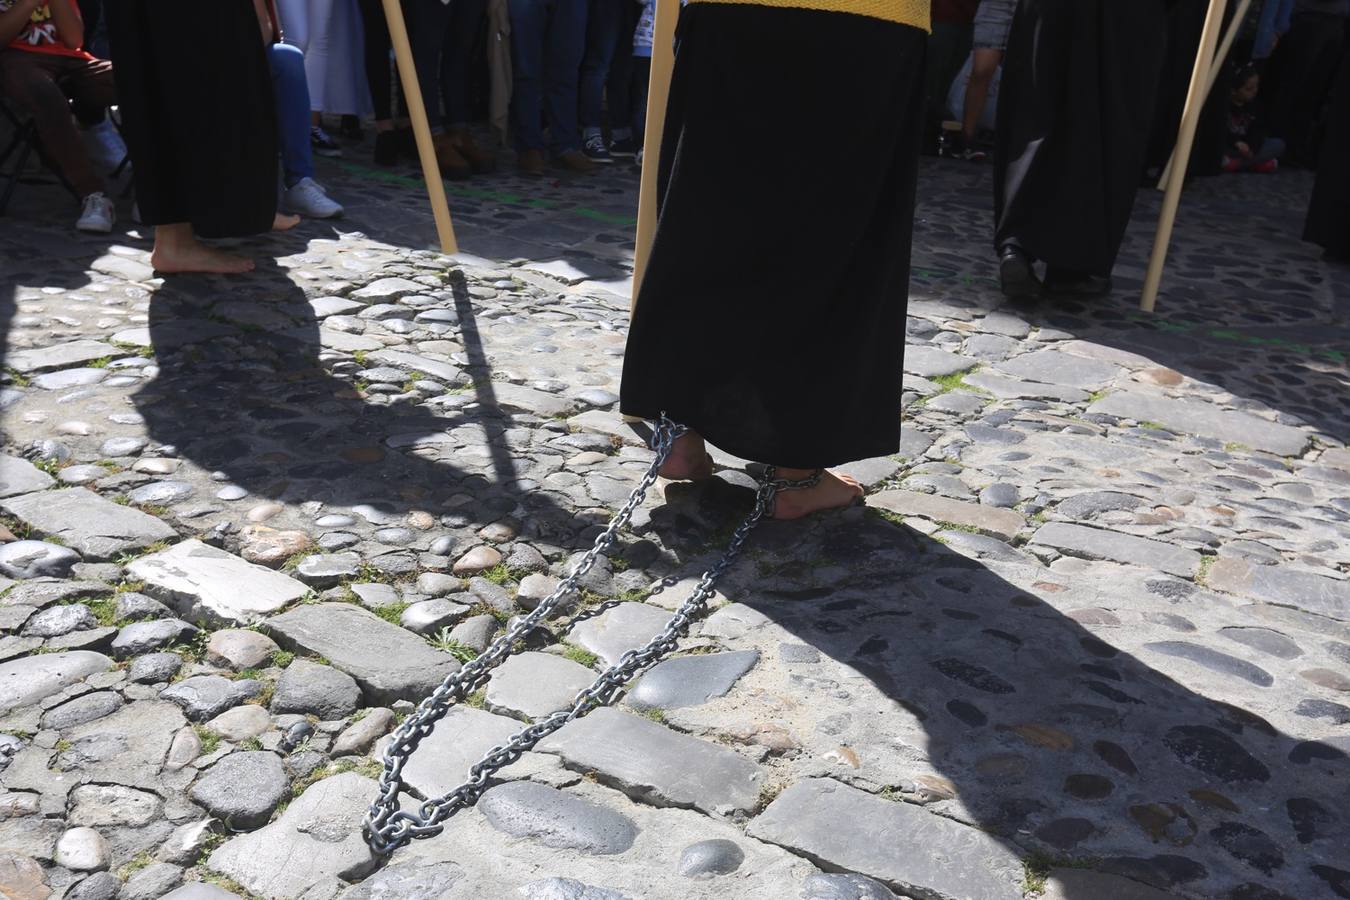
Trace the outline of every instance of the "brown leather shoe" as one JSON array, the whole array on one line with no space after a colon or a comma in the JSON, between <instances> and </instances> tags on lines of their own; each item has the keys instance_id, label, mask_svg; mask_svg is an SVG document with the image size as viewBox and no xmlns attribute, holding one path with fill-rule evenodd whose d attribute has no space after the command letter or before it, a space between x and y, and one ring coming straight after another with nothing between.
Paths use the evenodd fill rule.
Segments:
<instances>
[{"instance_id":1,"label":"brown leather shoe","mask_svg":"<svg viewBox=\"0 0 1350 900\"><path fill-rule=\"evenodd\" d=\"M517 164L519 169L523 174L534 175L544 175L546 168L546 158L544 152L538 149L530 149L519 152Z\"/></svg>"},{"instance_id":2,"label":"brown leather shoe","mask_svg":"<svg viewBox=\"0 0 1350 900\"><path fill-rule=\"evenodd\" d=\"M475 173L483 174L495 171L497 162L495 152L478 147L471 132L466 127L448 129L447 134L451 143L459 153L470 165Z\"/></svg>"},{"instance_id":3,"label":"brown leather shoe","mask_svg":"<svg viewBox=\"0 0 1350 900\"><path fill-rule=\"evenodd\" d=\"M554 164L560 167L576 173L590 173L595 170L596 164L578 150L571 150L564 153L554 159Z\"/></svg>"},{"instance_id":4,"label":"brown leather shoe","mask_svg":"<svg viewBox=\"0 0 1350 900\"><path fill-rule=\"evenodd\" d=\"M450 179L461 179L468 178L472 173L472 168L470 164L459 152L454 145L449 135L443 133L432 136L438 165L443 176Z\"/></svg>"}]
</instances>

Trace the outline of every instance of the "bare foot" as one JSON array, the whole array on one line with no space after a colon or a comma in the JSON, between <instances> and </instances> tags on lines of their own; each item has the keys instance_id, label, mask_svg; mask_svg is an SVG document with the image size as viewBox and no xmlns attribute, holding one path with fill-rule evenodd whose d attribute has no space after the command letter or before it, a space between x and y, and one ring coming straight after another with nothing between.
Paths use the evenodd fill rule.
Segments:
<instances>
[{"instance_id":1,"label":"bare foot","mask_svg":"<svg viewBox=\"0 0 1350 900\"><path fill-rule=\"evenodd\" d=\"M151 256L152 268L161 273L205 273L236 274L252 271L256 266L251 259L230 254L207 246L195 241L188 243L178 243L171 246L161 246L158 241Z\"/></svg>"},{"instance_id":2,"label":"bare foot","mask_svg":"<svg viewBox=\"0 0 1350 900\"><path fill-rule=\"evenodd\" d=\"M279 212L275 214L272 229L274 231L286 231L296 226L300 221L300 216L296 215L287 215Z\"/></svg>"},{"instance_id":3,"label":"bare foot","mask_svg":"<svg viewBox=\"0 0 1350 900\"><path fill-rule=\"evenodd\" d=\"M861 484L850 475L825 471L818 485L810 488L781 491L775 495L773 518L785 520L800 518L818 511L849 506L864 494ZM779 470L779 477L795 479L806 475L799 475L791 470Z\"/></svg>"},{"instance_id":4,"label":"bare foot","mask_svg":"<svg viewBox=\"0 0 1350 900\"><path fill-rule=\"evenodd\" d=\"M658 473L662 477L673 480L697 480L709 478L713 473L713 462L707 451L704 439L695 432L687 432L674 442L671 454Z\"/></svg>"}]
</instances>

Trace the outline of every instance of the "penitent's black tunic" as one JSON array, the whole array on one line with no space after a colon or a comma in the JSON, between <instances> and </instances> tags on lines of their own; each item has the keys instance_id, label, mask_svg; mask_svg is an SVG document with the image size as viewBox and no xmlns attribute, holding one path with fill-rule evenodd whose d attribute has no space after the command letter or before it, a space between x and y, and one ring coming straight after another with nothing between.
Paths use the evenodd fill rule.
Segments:
<instances>
[{"instance_id":1,"label":"penitent's black tunic","mask_svg":"<svg viewBox=\"0 0 1350 900\"><path fill-rule=\"evenodd\" d=\"M189 222L201 237L227 237L270 231L276 210L277 149L272 81L252 0L114 0L105 6L124 132L134 171L141 220L151 225Z\"/></svg>"},{"instance_id":2,"label":"penitent's black tunic","mask_svg":"<svg viewBox=\"0 0 1350 900\"><path fill-rule=\"evenodd\" d=\"M1021 0L1013 22L1000 89L995 160L996 245L1014 244L1052 266L1100 275L1110 274L1126 229L1143 170L1165 48L1168 0Z\"/></svg>"},{"instance_id":3,"label":"penitent's black tunic","mask_svg":"<svg viewBox=\"0 0 1350 900\"><path fill-rule=\"evenodd\" d=\"M1350 52L1342 60L1327 123L1327 129L1321 152L1321 158L1304 232L1304 239L1322 246L1331 256L1350 261L1350 148Z\"/></svg>"},{"instance_id":4,"label":"penitent's black tunic","mask_svg":"<svg viewBox=\"0 0 1350 900\"><path fill-rule=\"evenodd\" d=\"M753 5L696 3L684 11L661 158L659 224L632 322L623 372L622 411L651 419L663 412L738 457L780 466L812 468L894 453L899 445L902 366L916 174L924 98L924 32L912 27L852 14Z\"/></svg>"}]
</instances>

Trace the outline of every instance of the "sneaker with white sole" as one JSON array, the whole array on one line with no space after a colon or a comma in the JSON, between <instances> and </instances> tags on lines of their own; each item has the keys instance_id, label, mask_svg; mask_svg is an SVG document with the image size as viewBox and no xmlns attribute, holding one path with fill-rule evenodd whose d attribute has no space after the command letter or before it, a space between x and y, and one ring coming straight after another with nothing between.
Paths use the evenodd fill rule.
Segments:
<instances>
[{"instance_id":1,"label":"sneaker with white sole","mask_svg":"<svg viewBox=\"0 0 1350 900\"><path fill-rule=\"evenodd\" d=\"M313 153L327 157L342 157L342 149L324 129L314 125L311 129L311 144Z\"/></svg>"},{"instance_id":2,"label":"sneaker with white sole","mask_svg":"<svg viewBox=\"0 0 1350 900\"><path fill-rule=\"evenodd\" d=\"M82 212L76 224L76 229L82 232L104 234L110 233L116 220L116 215L113 202L104 192L95 192L84 198Z\"/></svg>"},{"instance_id":3,"label":"sneaker with white sole","mask_svg":"<svg viewBox=\"0 0 1350 900\"><path fill-rule=\"evenodd\" d=\"M612 164L614 160L602 135L598 133L594 133L584 138L583 147L583 153L592 163L607 164Z\"/></svg>"},{"instance_id":4,"label":"sneaker with white sole","mask_svg":"<svg viewBox=\"0 0 1350 900\"><path fill-rule=\"evenodd\" d=\"M283 211L311 218L325 219L340 216L344 211L343 207L329 197L321 186L312 177L305 177L284 192L281 203Z\"/></svg>"}]
</instances>

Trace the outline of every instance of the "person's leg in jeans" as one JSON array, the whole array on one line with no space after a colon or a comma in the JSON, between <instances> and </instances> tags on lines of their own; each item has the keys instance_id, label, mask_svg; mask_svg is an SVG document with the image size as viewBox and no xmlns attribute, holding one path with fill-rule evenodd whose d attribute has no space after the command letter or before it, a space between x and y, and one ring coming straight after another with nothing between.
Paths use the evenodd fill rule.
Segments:
<instances>
[{"instance_id":1,"label":"person's leg in jeans","mask_svg":"<svg viewBox=\"0 0 1350 900\"><path fill-rule=\"evenodd\" d=\"M306 74L305 57L299 48L286 44L273 44L268 49L268 60L272 75L278 139L283 171L283 183L286 188L293 187L304 178L312 178L314 174L312 151L310 143L310 98Z\"/></svg>"},{"instance_id":2,"label":"person's leg in jeans","mask_svg":"<svg viewBox=\"0 0 1350 900\"><path fill-rule=\"evenodd\" d=\"M643 149L645 141L645 129L651 60L649 56L634 55L633 59L631 80L632 92L631 102L632 114L631 123L633 138L639 152Z\"/></svg>"},{"instance_id":3,"label":"person's leg in jeans","mask_svg":"<svg viewBox=\"0 0 1350 900\"><path fill-rule=\"evenodd\" d=\"M578 75L585 50L588 0L554 0L544 45L544 101L550 133L550 151L556 159L580 152L581 141L577 122L578 104Z\"/></svg>"},{"instance_id":4,"label":"person's leg in jeans","mask_svg":"<svg viewBox=\"0 0 1350 900\"><path fill-rule=\"evenodd\" d=\"M467 178L472 172L472 166L459 152L445 132L445 120L441 87L441 71L443 52L452 10L440 0L411 0L405 5L409 13L409 31L417 77L434 142L436 159L441 172L446 177L454 179Z\"/></svg>"},{"instance_id":5,"label":"person's leg in jeans","mask_svg":"<svg viewBox=\"0 0 1350 900\"><path fill-rule=\"evenodd\" d=\"M589 0L584 51L579 78L579 113L584 153L594 161L607 163L613 162L602 136L604 94L616 48L617 37L621 22L619 4L628 0Z\"/></svg>"},{"instance_id":6,"label":"person's leg in jeans","mask_svg":"<svg viewBox=\"0 0 1350 900\"><path fill-rule=\"evenodd\" d=\"M479 39L483 35L487 6L486 0L453 0L444 38L440 72L441 95L444 108L446 131L453 146L469 163L475 172L491 172L496 166L495 154L477 146L469 126L471 116L469 90L473 55Z\"/></svg>"},{"instance_id":7,"label":"person's leg in jeans","mask_svg":"<svg viewBox=\"0 0 1350 900\"><path fill-rule=\"evenodd\" d=\"M513 90L511 105L511 123L517 150L522 154L522 168L535 169L535 154L542 154L545 146L542 130L541 115L543 98L544 44L549 15L548 0L509 0L511 35Z\"/></svg>"},{"instance_id":8,"label":"person's leg in jeans","mask_svg":"<svg viewBox=\"0 0 1350 900\"><path fill-rule=\"evenodd\" d=\"M615 35L614 52L606 84L611 132L610 154L617 158L629 158L636 154L637 144L633 139L632 122L634 112L633 105L633 83L634 71L633 36L640 13L640 5L630 2L620 2L619 25Z\"/></svg>"}]
</instances>

